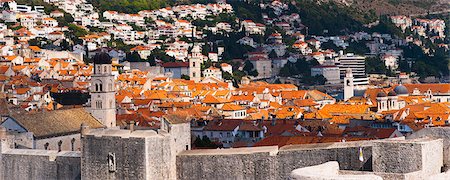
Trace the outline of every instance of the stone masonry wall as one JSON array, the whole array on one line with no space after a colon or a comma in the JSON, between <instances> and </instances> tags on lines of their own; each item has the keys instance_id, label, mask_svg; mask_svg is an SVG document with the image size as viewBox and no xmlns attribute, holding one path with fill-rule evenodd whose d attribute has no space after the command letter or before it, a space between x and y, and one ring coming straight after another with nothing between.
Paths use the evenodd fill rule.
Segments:
<instances>
[{"instance_id":1,"label":"stone masonry wall","mask_svg":"<svg viewBox=\"0 0 450 180\"><path fill-rule=\"evenodd\" d=\"M248 180L253 179L276 179L276 167L277 161L275 156L271 156L271 152L278 151L278 147L274 147L245 148L220 150L223 152L215 150L205 150L185 152L183 153L188 153L177 157L177 169L178 179L215 179L219 180L234 179Z\"/></svg>"},{"instance_id":2,"label":"stone masonry wall","mask_svg":"<svg viewBox=\"0 0 450 180\"><path fill-rule=\"evenodd\" d=\"M278 163L277 166L278 175L276 179L286 179L292 170L300 168L322 164L331 161L338 161L339 163L340 169L347 170L371 170L371 163L372 150L371 143L365 142L361 142L361 144L353 143L338 143L334 145L332 144L317 144L313 145L284 147L280 148L277 158ZM364 161L362 163L359 159L359 147L362 147ZM341 146L346 145L348 146Z\"/></svg>"},{"instance_id":3,"label":"stone masonry wall","mask_svg":"<svg viewBox=\"0 0 450 180\"><path fill-rule=\"evenodd\" d=\"M69 180L80 179L80 152L62 152L39 150L9 150L2 153L1 161L2 161L0 169L0 180L23 179L64 179Z\"/></svg>"},{"instance_id":4,"label":"stone masonry wall","mask_svg":"<svg viewBox=\"0 0 450 180\"><path fill-rule=\"evenodd\" d=\"M366 170L371 170L371 159L372 149L370 140L362 142L334 143L315 144L298 146L290 146L281 148L273 147L245 148L214 150L196 150L183 152L177 156L177 173L178 179L287 179L292 170L299 168L321 164L330 161L339 161L341 169L352 170L360 170L364 165ZM363 147L364 161L359 161L359 147Z\"/></svg>"},{"instance_id":5,"label":"stone masonry wall","mask_svg":"<svg viewBox=\"0 0 450 180\"><path fill-rule=\"evenodd\" d=\"M170 160L172 157L170 149L170 140L166 135L166 138L147 138L146 141L146 164L147 166L146 179L159 180L171 179L175 179L176 173L170 171L176 164Z\"/></svg>"},{"instance_id":6,"label":"stone masonry wall","mask_svg":"<svg viewBox=\"0 0 450 180\"><path fill-rule=\"evenodd\" d=\"M414 133L407 137L407 139L414 139L426 137L443 139L443 151L444 165L445 169L449 169L450 167L450 127L435 127L431 128L425 128Z\"/></svg>"},{"instance_id":7,"label":"stone masonry wall","mask_svg":"<svg viewBox=\"0 0 450 180\"><path fill-rule=\"evenodd\" d=\"M128 179L132 178L143 179L146 177L145 161L145 147L144 138L135 138L131 137L125 140L121 140L121 137L113 136L102 137L88 136L83 141L83 147L82 151L83 155L82 162L82 179ZM116 172L109 172L108 159L108 153L115 153Z\"/></svg>"}]
</instances>

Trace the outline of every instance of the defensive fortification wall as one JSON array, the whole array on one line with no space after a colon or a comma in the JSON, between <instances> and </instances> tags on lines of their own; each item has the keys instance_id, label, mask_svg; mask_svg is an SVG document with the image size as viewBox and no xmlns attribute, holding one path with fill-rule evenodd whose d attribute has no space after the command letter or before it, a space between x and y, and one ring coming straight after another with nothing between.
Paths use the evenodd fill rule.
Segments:
<instances>
[{"instance_id":1,"label":"defensive fortification wall","mask_svg":"<svg viewBox=\"0 0 450 180\"><path fill-rule=\"evenodd\" d=\"M23 150L15 149L6 151L1 154L0 180L21 179L80 179L80 152L63 152L40 150Z\"/></svg>"},{"instance_id":2,"label":"defensive fortification wall","mask_svg":"<svg viewBox=\"0 0 450 180\"><path fill-rule=\"evenodd\" d=\"M279 149L275 146L248 148L227 149L215 150L199 150L185 151L177 156L177 173L178 179L287 179L292 170L299 168L321 164L330 161L338 161L340 164L340 169L353 170L371 170L372 141L361 141L359 142L335 143L312 144L308 145L285 146ZM364 162L359 161L359 148L362 147Z\"/></svg>"},{"instance_id":3,"label":"defensive fortification wall","mask_svg":"<svg viewBox=\"0 0 450 180\"><path fill-rule=\"evenodd\" d=\"M45 150L17 149L12 149L14 142L13 137L6 135L6 129L0 126L0 180L23 179L80 179L81 170L80 172L81 163L80 160L81 154L80 152L56 151Z\"/></svg>"},{"instance_id":4,"label":"defensive fortification wall","mask_svg":"<svg viewBox=\"0 0 450 180\"><path fill-rule=\"evenodd\" d=\"M276 146L245 148L182 151L177 153L181 146L176 150L171 149L181 140L170 139L170 134L162 132L114 130L94 131L84 135L82 139L83 147L81 152L62 152L38 150L11 149L3 131L0 135L0 180L21 179L154 179L287 179L293 170L306 167L318 165L331 161L338 161L341 174L374 174L387 179L409 179L419 177L431 177L439 175L443 160L443 155L449 153L449 147L447 133L450 134L450 128L438 129L435 130L420 131L416 136L443 137L445 143L440 139L387 140L379 141L360 141L337 143L329 143L302 145L293 145L280 148ZM360 161L360 149L362 149L363 161ZM176 155L176 167L172 160Z\"/></svg>"},{"instance_id":5,"label":"defensive fortification wall","mask_svg":"<svg viewBox=\"0 0 450 180\"><path fill-rule=\"evenodd\" d=\"M407 137L407 139L414 139L426 137L443 139L443 150L444 166L445 170L450 168L450 127L434 127L432 128L425 128L418 131Z\"/></svg>"}]
</instances>

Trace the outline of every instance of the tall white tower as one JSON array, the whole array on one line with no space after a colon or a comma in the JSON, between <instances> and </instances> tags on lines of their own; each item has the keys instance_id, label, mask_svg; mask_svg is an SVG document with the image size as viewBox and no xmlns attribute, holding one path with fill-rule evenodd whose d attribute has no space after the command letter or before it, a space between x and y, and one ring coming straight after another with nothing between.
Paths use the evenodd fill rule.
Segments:
<instances>
[{"instance_id":1,"label":"tall white tower","mask_svg":"<svg viewBox=\"0 0 450 180\"><path fill-rule=\"evenodd\" d=\"M189 59L189 72L190 80L192 80L195 82L199 82L201 79L201 70L202 56L200 48L198 45L194 45L194 46L191 53L192 54L190 58Z\"/></svg>"},{"instance_id":2,"label":"tall white tower","mask_svg":"<svg viewBox=\"0 0 450 180\"><path fill-rule=\"evenodd\" d=\"M346 74L344 78L344 101L346 101L352 97L354 96L354 86L353 82L354 78L353 77L352 71L349 67L346 71Z\"/></svg>"},{"instance_id":3,"label":"tall white tower","mask_svg":"<svg viewBox=\"0 0 450 180\"><path fill-rule=\"evenodd\" d=\"M116 115L115 94L114 75L112 75L112 64L111 57L107 53L101 52L93 57L94 65L94 73L91 77L91 87L90 91L91 95L91 111L92 115L104 125L108 128L115 127L116 125Z\"/></svg>"}]
</instances>

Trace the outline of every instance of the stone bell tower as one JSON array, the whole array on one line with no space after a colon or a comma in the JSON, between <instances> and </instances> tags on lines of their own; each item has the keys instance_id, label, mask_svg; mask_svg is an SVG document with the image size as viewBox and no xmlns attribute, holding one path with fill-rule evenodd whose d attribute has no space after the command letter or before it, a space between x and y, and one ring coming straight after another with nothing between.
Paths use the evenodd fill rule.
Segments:
<instances>
[{"instance_id":1,"label":"stone bell tower","mask_svg":"<svg viewBox=\"0 0 450 180\"><path fill-rule=\"evenodd\" d=\"M198 45L194 45L193 49L192 50L192 54L190 58L189 59L189 67L190 79L194 81L195 82L199 82L201 79L201 72L202 56L200 48Z\"/></svg>"},{"instance_id":2,"label":"stone bell tower","mask_svg":"<svg viewBox=\"0 0 450 180\"><path fill-rule=\"evenodd\" d=\"M348 101L347 100L354 96L354 87L353 80L354 80L353 76L352 71L349 67L346 71L346 73L344 79L344 101Z\"/></svg>"},{"instance_id":3,"label":"stone bell tower","mask_svg":"<svg viewBox=\"0 0 450 180\"><path fill-rule=\"evenodd\" d=\"M116 116L115 93L114 77L112 73L111 57L105 52L100 53L95 55L93 59L94 63L94 73L91 77L91 86L90 90L91 98L91 111L92 115L104 125L108 128L116 126Z\"/></svg>"}]
</instances>

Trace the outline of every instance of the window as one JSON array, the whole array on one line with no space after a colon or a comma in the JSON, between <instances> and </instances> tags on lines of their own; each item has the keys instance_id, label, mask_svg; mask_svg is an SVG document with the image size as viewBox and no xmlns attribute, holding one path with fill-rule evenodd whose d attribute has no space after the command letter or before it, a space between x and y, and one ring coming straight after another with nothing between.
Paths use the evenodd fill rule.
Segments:
<instances>
[{"instance_id":1,"label":"window","mask_svg":"<svg viewBox=\"0 0 450 180\"><path fill-rule=\"evenodd\" d=\"M193 67L196 67L196 63L194 61L193 63ZM194 74L194 76L195 76L195 75Z\"/></svg>"},{"instance_id":2,"label":"window","mask_svg":"<svg viewBox=\"0 0 450 180\"><path fill-rule=\"evenodd\" d=\"M103 91L102 88L103 90L102 85L103 84L99 84L99 90L102 91Z\"/></svg>"},{"instance_id":3,"label":"window","mask_svg":"<svg viewBox=\"0 0 450 180\"><path fill-rule=\"evenodd\" d=\"M96 107L97 109L101 109L102 107L102 102L100 101L96 101Z\"/></svg>"},{"instance_id":4,"label":"window","mask_svg":"<svg viewBox=\"0 0 450 180\"><path fill-rule=\"evenodd\" d=\"M99 91L99 87L98 84L95 84L95 91Z\"/></svg>"},{"instance_id":5,"label":"window","mask_svg":"<svg viewBox=\"0 0 450 180\"><path fill-rule=\"evenodd\" d=\"M63 142L62 141L61 139L58 143L58 152L61 152L61 147Z\"/></svg>"},{"instance_id":6,"label":"window","mask_svg":"<svg viewBox=\"0 0 450 180\"><path fill-rule=\"evenodd\" d=\"M48 142L44 144L44 149L46 150L50 150L48 149L49 143Z\"/></svg>"},{"instance_id":7,"label":"window","mask_svg":"<svg viewBox=\"0 0 450 180\"><path fill-rule=\"evenodd\" d=\"M109 172L115 172L116 170L115 155L115 153L113 153L109 152L108 155L108 162Z\"/></svg>"},{"instance_id":8,"label":"window","mask_svg":"<svg viewBox=\"0 0 450 180\"><path fill-rule=\"evenodd\" d=\"M76 140L74 139L76 138L72 138L71 141L71 150L74 151L75 147L74 149L74 144Z\"/></svg>"}]
</instances>

